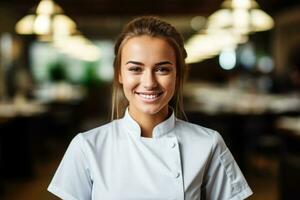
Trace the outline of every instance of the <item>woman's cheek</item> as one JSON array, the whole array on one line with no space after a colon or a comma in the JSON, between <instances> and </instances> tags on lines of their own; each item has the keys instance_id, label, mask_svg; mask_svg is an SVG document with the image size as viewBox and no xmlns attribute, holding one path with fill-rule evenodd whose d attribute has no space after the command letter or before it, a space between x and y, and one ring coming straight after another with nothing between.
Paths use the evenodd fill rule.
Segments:
<instances>
[{"instance_id":1,"label":"woman's cheek","mask_svg":"<svg viewBox=\"0 0 300 200\"><path fill-rule=\"evenodd\" d=\"M128 89L132 89L138 84L138 80L137 77L127 76L126 77L123 81L123 87L127 88Z\"/></svg>"}]
</instances>

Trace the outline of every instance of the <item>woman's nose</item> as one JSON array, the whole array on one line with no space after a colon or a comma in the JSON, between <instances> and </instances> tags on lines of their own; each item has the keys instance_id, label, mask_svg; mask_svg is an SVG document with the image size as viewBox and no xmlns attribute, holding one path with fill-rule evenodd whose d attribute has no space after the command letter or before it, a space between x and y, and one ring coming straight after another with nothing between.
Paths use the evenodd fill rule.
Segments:
<instances>
[{"instance_id":1,"label":"woman's nose","mask_svg":"<svg viewBox=\"0 0 300 200\"><path fill-rule=\"evenodd\" d=\"M157 81L155 75L152 71L146 71L144 74L144 76L142 76L142 81L141 79L143 87L147 89L152 89L156 87L157 87Z\"/></svg>"}]
</instances>

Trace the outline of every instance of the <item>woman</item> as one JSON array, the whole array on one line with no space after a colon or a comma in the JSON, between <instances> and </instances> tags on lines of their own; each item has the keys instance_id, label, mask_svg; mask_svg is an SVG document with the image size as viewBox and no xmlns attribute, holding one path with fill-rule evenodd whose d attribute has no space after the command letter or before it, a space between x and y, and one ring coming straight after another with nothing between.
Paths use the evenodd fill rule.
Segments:
<instances>
[{"instance_id":1,"label":"woman","mask_svg":"<svg viewBox=\"0 0 300 200\"><path fill-rule=\"evenodd\" d=\"M114 120L107 124L76 136L72 141L50 185L48 190L61 198L68 200L108 199L127 200L160 200L179 199L194 200L198 199L225 200L238 200L247 198L252 192L232 156L218 132L186 122L175 117L184 115L182 105L182 86L186 71L186 65L184 61L186 54L182 37L173 26L155 17L141 17L133 20L125 27L115 46L115 58L114 67L115 71L112 110Z\"/></svg>"}]
</instances>

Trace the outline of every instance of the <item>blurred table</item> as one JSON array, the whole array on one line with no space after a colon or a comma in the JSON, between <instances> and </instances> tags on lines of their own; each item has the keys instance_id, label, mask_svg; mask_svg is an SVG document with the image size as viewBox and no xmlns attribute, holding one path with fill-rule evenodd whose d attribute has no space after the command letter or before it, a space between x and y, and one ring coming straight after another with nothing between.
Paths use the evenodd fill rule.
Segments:
<instances>
[{"instance_id":1,"label":"blurred table","mask_svg":"<svg viewBox=\"0 0 300 200\"><path fill-rule=\"evenodd\" d=\"M224 85L215 85L204 83L188 83L184 89L184 107L187 115L190 121L219 131L226 143L232 151L241 168L247 168L247 153L263 154L267 156L277 155L280 147L280 137L276 131L275 122L277 118L286 115L300 115L300 95L294 94L285 95L260 93L253 91L246 91L235 87L231 87Z\"/></svg>"},{"instance_id":2,"label":"blurred table","mask_svg":"<svg viewBox=\"0 0 300 200\"><path fill-rule=\"evenodd\" d=\"M22 98L18 98L13 101L9 101L1 102L0 100L0 123L7 120L20 116L22 116L27 117L36 115L41 114L47 111L47 110L46 106L42 104L35 101L30 101Z\"/></svg>"},{"instance_id":3,"label":"blurred table","mask_svg":"<svg viewBox=\"0 0 300 200\"><path fill-rule=\"evenodd\" d=\"M287 199L293 199L298 196L300 196L299 186L300 174L300 116L296 117L282 117L277 120L276 126L280 135L282 139L282 150L280 162L280 176L279 174L280 182L280 190L281 196L280 194L282 200Z\"/></svg>"},{"instance_id":4,"label":"blurred table","mask_svg":"<svg viewBox=\"0 0 300 200\"><path fill-rule=\"evenodd\" d=\"M251 115L258 115L268 113L273 114L296 113L300 113L300 94L272 94L262 93L247 91L234 87L220 86L208 84L199 84L191 83L186 85L184 89L185 105L185 110L194 112L196 111L203 112L210 115L226 114Z\"/></svg>"},{"instance_id":5,"label":"blurred table","mask_svg":"<svg viewBox=\"0 0 300 200\"><path fill-rule=\"evenodd\" d=\"M297 138L299 141L300 139L300 117L280 117L277 121L276 125L278 129L283 131L286 134L290 134L290 136Z\"/></svg>"},{"instance_id":6,"label":"blurred table","mask_svg":"<svg viewBox=\"0 0 300 200\"><path fill-rule=\"evenodd\" d=\"M5 102L0 102L0 169L1 177L9 178L13 178L26 177L31 176L33 172L33 168L31 146L31 139L32 129L35 125L35 119L45 113L47 110L46 106L34 101L28 101L22 98L18 98L13 101Z\"/></svg>"}]
</instances>

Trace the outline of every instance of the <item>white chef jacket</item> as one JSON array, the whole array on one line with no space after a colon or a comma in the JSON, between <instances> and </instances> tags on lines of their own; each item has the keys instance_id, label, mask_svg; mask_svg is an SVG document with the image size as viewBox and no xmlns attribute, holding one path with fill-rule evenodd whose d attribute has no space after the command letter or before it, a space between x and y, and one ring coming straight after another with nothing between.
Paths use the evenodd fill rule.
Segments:
<instances>
[{"instance_id":1,"label":"white chef jacket","mask_svg":"<svg viewBox=\"0 0 300 200\"><path fill-rule=\"evenodd\" d=\"M78 134L71 142L48 188L50 192L65 200L185 200L241 200L250 196L252 192L232 155L219 134L215 131L177 119L173 113L168 119L157 125L154 129L152 138L141 137L141 131L139 125L130 115L127 110L124 117L84 133Z\"/></svg>"}]
</instances>

